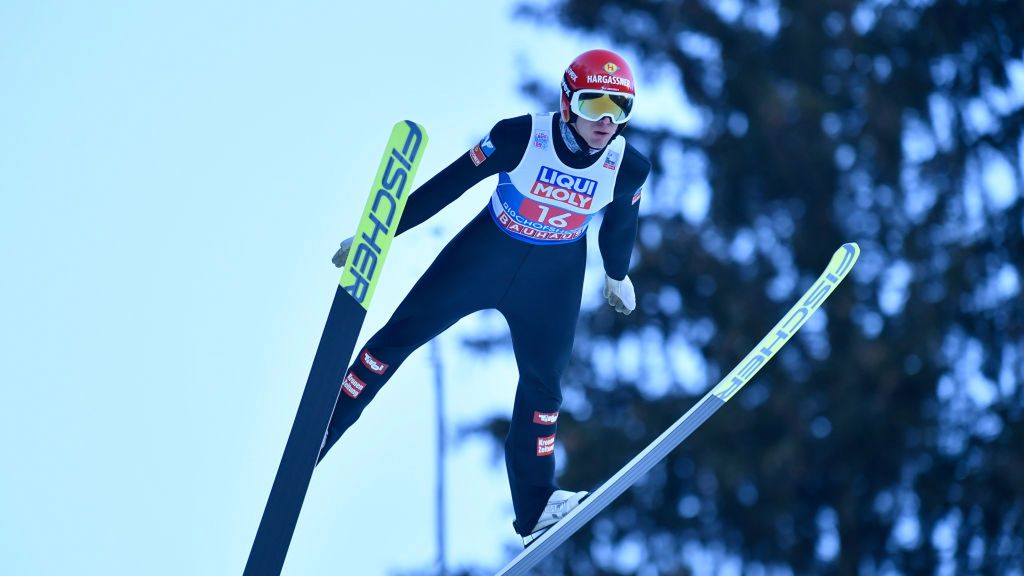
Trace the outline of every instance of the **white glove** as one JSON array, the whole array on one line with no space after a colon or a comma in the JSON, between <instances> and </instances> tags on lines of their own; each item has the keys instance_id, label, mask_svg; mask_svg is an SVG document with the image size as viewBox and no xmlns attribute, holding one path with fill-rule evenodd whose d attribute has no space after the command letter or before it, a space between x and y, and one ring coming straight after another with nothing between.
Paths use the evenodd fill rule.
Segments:
<instances>
[{"instance_id":1,"label":"white glove","mask_svg":"<svg viewBox=\"0 0 1024 576\"><path fill-rule=\"evenodd\" d=\"M336 267L340 268L344 265L354 239L354 236L346 239L341 242L340 247L333 257L332 261Z\"/></svg>"},{"instance_id":2,"label":"white glove","mask_svg":"<svg viewBox=\"0 0 1024 576\"><path fill-rule=\"evenodd\" d=\"M604 294L611 306L618 312L628 315L635 309L636 303L635 293L633 285L628 275L621 280L616 280L606 275Z\"/></svg>"}]
</instances>

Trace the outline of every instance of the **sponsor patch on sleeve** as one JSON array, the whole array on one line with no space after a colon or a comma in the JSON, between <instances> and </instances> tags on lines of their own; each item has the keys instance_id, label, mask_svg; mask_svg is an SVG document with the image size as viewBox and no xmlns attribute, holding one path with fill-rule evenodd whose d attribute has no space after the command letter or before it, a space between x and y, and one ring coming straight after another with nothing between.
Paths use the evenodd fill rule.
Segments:
<instances>
[{"instance_id":1,"label":"sponsor patch on sleeve","mask_svg":"<svg viewBox=\"0 0 1024 576\"><path fill-rule=\"evenodd\" d=\"M470 158L476 166L481 165L494 152L495 148L490 138L490 134L488 134L475 146L469 151Z\"/></svg>"},{"instance_id":2,"label":"sponsor patch on sleeve","mask_svg":"<svg viewBox=\"0 0 1024 576\"><path fill-rule=\"evenodd\" d=\"M554 453L555 435L537 438L537 456L547 456Z\"/></svg>"},{"instance_id":3,"label":"sponsor patch on sleeve","mask_svg":"<svg viewBox=\"0 0 1024 576\"><path fill-rule=\"evenodd\" d=\"M635 204L640 201L642 194L644 189L648 187L650 180L651 175L649 173L647 177L644 181L638 188L634 194L632 198L632 204Z\"/></svg>"}]
</instances>

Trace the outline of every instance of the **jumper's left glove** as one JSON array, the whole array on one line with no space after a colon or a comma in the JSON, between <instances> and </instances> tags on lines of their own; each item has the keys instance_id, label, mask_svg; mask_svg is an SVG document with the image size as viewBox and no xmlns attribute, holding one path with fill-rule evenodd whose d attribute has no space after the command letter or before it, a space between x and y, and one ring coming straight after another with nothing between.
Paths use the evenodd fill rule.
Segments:
<instances>
[{"instance_id":1,"label":"jumper's left glove","mask_svg":"<svg viewBox=\"0 0 1024 576\"><path fill-rule=\"evenodd\" d=\"M604 294L611 306L618 312L628 315L635 309L636 303L634 287L628 276L626 276L621 280L616 280L606 275Z\"/></svg>"},{"instance_id":2,"label":"jumper's left glove","mask_svg":"<svg viewBox=\"0 0 1024 576\"><path fill-rule=\"evenodd\" d=\"M351 248L354 238L354 236L346 239L341 242L340 247L332 258L332 261L336 267L340 268L344 266L349 252Z\"/></svg>"}]
</instances>

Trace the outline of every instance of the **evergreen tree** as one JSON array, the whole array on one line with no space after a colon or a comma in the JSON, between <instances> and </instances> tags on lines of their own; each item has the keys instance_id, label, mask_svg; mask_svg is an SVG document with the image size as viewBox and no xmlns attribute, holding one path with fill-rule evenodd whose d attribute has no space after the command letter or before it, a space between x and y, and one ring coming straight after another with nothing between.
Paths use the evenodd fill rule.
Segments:
<instances>
[{"instance_id":1,"label":"evergreen tree","mask_svg":"<svg viewBox=\"0 0 1024 576\"><path fill-rule=\"evenodd\" d=\"M754 345L813 280L840 244L856 240L863 252L855 272L772 364L669 458L564 546L547 566L566 574L684 574L693 569L715 572L727 562L747 573L778 568L801 574L935 573L1019 573L1024 550L1024 357L1022 121L1024 106L1024 1L732 0L561 0L548 7L523 6L521 16L606 38L609 46L632 53L641 77L679 78L679 96L699 111L703 126L691 134L663 125L631 125L626 136L652 159L655 171L645 195L637 250L630 273L639 294L638 310L626 318L604 307L582 313L572 367L563 380L565 403L558 437L571 459L560 482L573 489L598 486L670 425ZM481 426L500 442L508 423L494 420Z\"/></svg>"}]
</instances>

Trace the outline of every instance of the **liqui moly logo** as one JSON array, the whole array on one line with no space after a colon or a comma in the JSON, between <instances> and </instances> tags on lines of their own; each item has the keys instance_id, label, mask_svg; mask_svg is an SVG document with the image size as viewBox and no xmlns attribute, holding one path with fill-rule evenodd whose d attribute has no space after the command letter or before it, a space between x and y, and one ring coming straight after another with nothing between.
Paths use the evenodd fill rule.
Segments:
<instances>
[{"instance_id":1,"label":"liqui moly logo","mask_svg":"<svg viewBox=\"0 0 1024 576\"><path fill-rule=\"evenodd\" d=\"M349 396L354 399L358 397L365 387L365 383L355 376L352 372L348 372L344 379L342 387L343 391Z\"/></svg>"},{"instance_id":2,"label":"liqui moly logo","mask_svg":"<svg viewBox=\"0 0 1024 576\"><path fill-rule=\"evenodd\" d=\"M596 189L597 181L564 173L549 167L542 166L536 180L530 191L531 195L555 200L568 206L586 210L591 206Z\"/></svg>"},{"instance_id":3,"label":"liqui moly logo","mask_svg":"<svg viewBox=\"0 0 1024 576\"><path fill-rule=\"evenodd\" d=\"M546 437L537 437L537 456L547 456L553 454L556 436L554 434Z\"/></svg>"},{"instance_id":4,"label":"liqui moly logo","mask_svg":"<svg viewBox=\"0 0 1024 576\"><path fill-rule=\"evenodd\" d=\"M369 370L378 375L382 375L388 369L389 365L380 361L370 354L367 349L364 348L360 356L363 364Z\"/></svg>"},{"instance_id":5,"label":"liqui moly logo","mask_svg":"<svg viewBox=\"0 0 1024 576\"><path fill-rule=\"evenodd\" d=\"M550 413L543 413L535 410L533 417L533 423L543 425L552 425L556 424L559 414L558 412Z\"/></svg>"}]
</instances>

